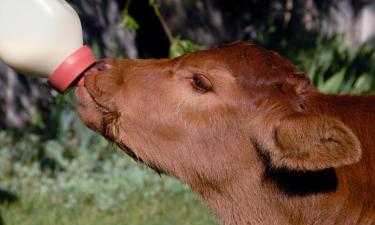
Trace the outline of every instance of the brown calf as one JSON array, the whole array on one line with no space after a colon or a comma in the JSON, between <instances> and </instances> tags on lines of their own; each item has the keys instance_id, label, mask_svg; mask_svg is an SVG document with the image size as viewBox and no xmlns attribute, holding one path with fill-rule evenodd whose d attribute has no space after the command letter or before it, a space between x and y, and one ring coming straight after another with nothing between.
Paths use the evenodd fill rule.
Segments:
<instances>
[{"instance_id":1,"label":"brown calf","mask_svg":"<svg viewBox=\"0 0 375 225\"><path fill-rule=\"evenodd\" d=\"M77 107L81 117L88 127L100 133L117 144L131 156L156 170L176 177L190 186L194 192L198 193L223 223L227 225L272 224L320 225L345 224L375 224L375 96L342 96L321 94L311 84L305 75L278 54L244 42L240 42L194 53L189 53L175 59L147 60L123 60L109 59L103 61L89 71L85 79L85 87L76 88Z\"/></svg>"}]
</instances>

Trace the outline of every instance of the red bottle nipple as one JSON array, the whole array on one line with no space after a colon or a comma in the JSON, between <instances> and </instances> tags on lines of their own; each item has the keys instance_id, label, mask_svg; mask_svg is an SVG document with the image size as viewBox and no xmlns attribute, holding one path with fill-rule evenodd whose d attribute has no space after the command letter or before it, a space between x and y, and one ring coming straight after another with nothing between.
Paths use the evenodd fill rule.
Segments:
<instances>
[{"instance_id":1,"label":"red bottle nipple","mask_svg":"<svg viewBox=\"0 0 375 225\"><path fill-rule=\"evenodd\" d=\"M69 88L78 83L83 83L79 81L83 78L83 72L93 64L97 61L91 49L87 46L83 46L77 50L64 60L64 62L58 66L56 70L50 75L48 79L48 83L56 90L63 95Z\"/></svg>"}]
</instances>

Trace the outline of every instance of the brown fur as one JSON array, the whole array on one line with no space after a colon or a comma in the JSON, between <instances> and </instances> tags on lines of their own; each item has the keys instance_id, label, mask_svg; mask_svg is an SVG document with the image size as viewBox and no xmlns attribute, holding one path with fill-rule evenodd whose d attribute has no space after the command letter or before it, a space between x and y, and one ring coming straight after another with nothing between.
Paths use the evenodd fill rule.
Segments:
<instances>
[{"instance_id":1,"label":"brown fur","mask_svg":"<svg viewBox=\"0 0 375 225\"><path fill-rule=\"evenodd\" d=\"M87 125L117 144L133 157L156 170L176 177L187 184L200 196L225 225L273 224L327 224L375 224L375 141L374 137L375 115L375 96L353 96L323 95L314 88L304 74L279 55L256 46L240 42L185 55L175 59L151 60L105 60L88 72L85 81L85 87L76 88L79 115Z\"/></svg>"}]
</instances>

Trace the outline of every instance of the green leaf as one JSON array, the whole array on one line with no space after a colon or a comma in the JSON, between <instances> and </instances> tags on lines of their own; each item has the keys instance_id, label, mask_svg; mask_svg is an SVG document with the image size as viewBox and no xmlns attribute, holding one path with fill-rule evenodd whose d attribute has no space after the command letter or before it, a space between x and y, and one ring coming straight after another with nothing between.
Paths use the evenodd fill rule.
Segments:
<instances>
[{"instance_id":1,"label":"green leaf","mask_svg":"<svg viewBox=\"0 0 375 225\"><path fill-rule=\"evenodd\" d=\"M348 77L344 82L341 88L340 87L340 92L343 93L347 93L351 92L352 88L353 90L353 85L356 80L356 77L353 75L352 74L348 76L348 74L346 74L346 77Z\"/></svg>"},{"instance_id":2,"label":"green leaf","mask_svg":"<svg viewBox=\"0 0 375 225\"><path fill-rule=\"evenodd\" d=\"M332 76L328 79L319 87L318 88L324 93L338 93L343 83L346 71L346 69L344 66L339 72Z\"/></svg>"},{"instance_id":3,"label":"green leaf","mask_svg":"<svg viewBox=\"0 0 375 225\"><path fill-rule=\"evenodd\" d=\"M92 44L91 47L92 51L93 49L94 54L98 60L99 59L102 58L102 55L100 47L98 41L95 39L94 39Z\"/></svg>"},{"instance_id":4,"label":"green leaf","mask_svg":"<svg viewBox=\"0 0 375 225\"><path fill-rule=\"evenodd\" d=\"M43 113L39 106L37 106L35 114L31 115L30 120L31 125L34 127L40 128L42 129L46 127L44 122L43 119Z\"/></svg>"},{"instance_id":5,"label":"green leaf","mask_svg":"<svg viewBox=\"0 0 375 225\"><path fill-rule=\"evenodd\" d=\"M359 94L364 93L370 91L373 78L373 77L368 74L363 74L356 80L353 86L351 93Z\"/></svg>"},{"instance_id":6,"label":"green leaf","mask_svg":"<svg viewBox=\"0 0 375 225\"><path fill-rule=\"evenodd\" d=\"M174 58L179 56L187 52L191 52L199 50L199 46L193 42L188 40L182 40L176 39L172 44L170 47L169 52L169 56L170 58Z\"/></svg>"},{"instance_id":7,"label":"green leaf","mask_svg":"<svg viewBox=\"0 0 375 225\"><path fill-rule=\"evenodd\" d=\"M126 13L123 16L123 17L120 23L119 22L119 27L126 28L128 28L130 31L135 33L139 28L139 25L133 17Z\"/></svg>"}]
</instances>

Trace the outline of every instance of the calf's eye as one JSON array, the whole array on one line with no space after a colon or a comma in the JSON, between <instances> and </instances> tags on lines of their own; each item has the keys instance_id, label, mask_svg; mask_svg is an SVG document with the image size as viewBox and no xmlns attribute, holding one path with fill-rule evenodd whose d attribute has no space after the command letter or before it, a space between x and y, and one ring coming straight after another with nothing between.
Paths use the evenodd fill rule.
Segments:
<instances>
[{"instance_id":1,"label":"calf's eye","mask_svg":"<svg viewBox=\"0 0 375 225\"><path fill-rule=\"evenodd\" d=\"M201 93L205 93L213 91L213 88L211 83L209 79L202 75L198 74L196 75L194 75L192 79L192 84L195 90L196 90Z\"/></svg>"}]
</instances>

